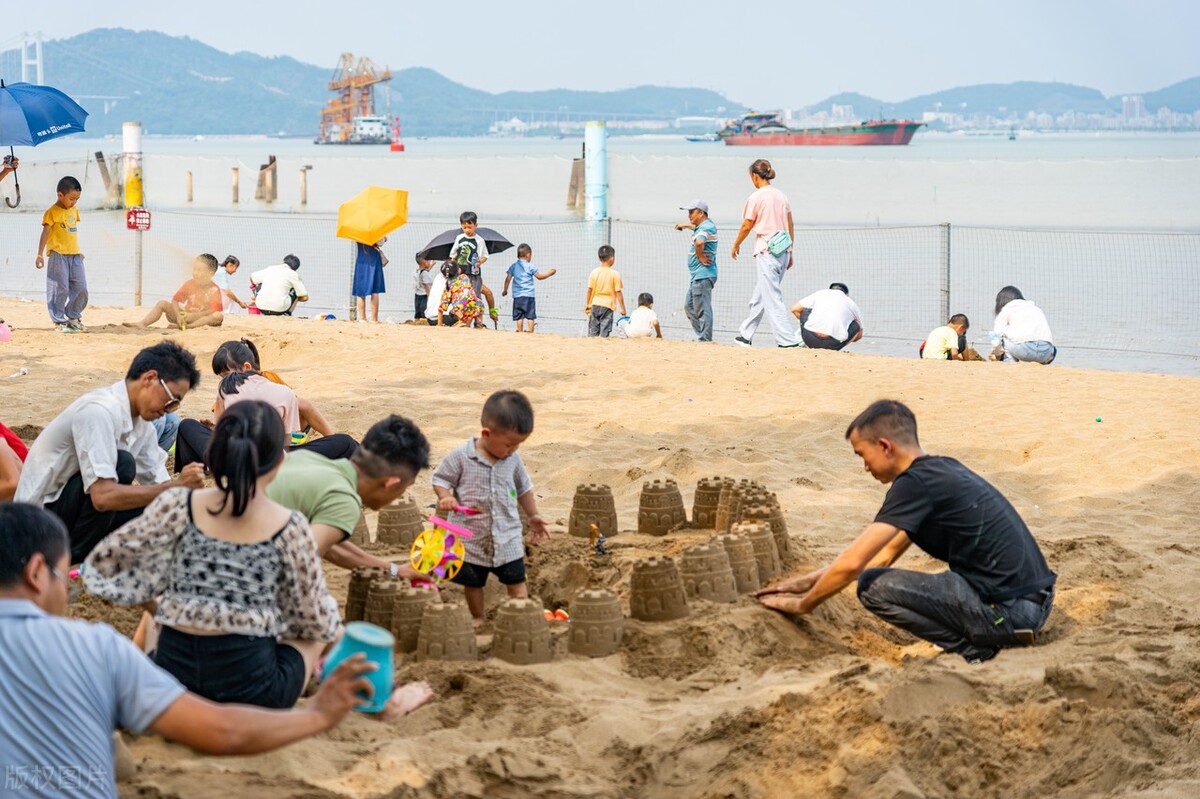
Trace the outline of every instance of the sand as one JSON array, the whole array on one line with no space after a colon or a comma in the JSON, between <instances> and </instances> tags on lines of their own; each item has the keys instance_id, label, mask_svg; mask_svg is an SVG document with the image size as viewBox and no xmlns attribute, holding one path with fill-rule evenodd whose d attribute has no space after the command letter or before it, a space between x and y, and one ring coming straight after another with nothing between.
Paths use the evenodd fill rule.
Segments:
<instances>
[{"instance_id":1,"label":"sand","mask_svg":"<svg viewBox=\"0 0 1200 799\"><path fill-rule=\"evenodd\" d=\"M387 411L413 416L432 439L435 460L477 430L479 405L494 388L515 387L528 393L538 412L536 430L522 450L556 537L530 556L530 586L549 608L565 604L579 586L615 587L627 605L631 560L650 554L677 554L710 533L684 530L657 539L633 533L642 481L670 477L680 482L688 509L697 479L714 475L753 478L777 492L801 557L812 565L831 557L870 521L886 489L868 476L841 436L848 421L874 398L897 397L915 409L927 451L956 456L997 485L1024 515L1060 577L1058 601L1042 643L971 667L874 620L847 591L799 623L761 608L744 596L731 606L695 602L689 618L659 624L628 620L620 654L595 660L570 655L558 628L553 663L522 668L501 662L398 664L399 678L427 678L438 692L436 702L390 727L354 714L332 733L249 759L203 757L149 736L130 742L139 769L122 796L391 797L944 797L1091 796L1192 797L1199 795L1200 549L1191 521L1200 508L1199 379L983 363L958 364L793 350L679 343L606 341L339 322L240 318L225 329L173 333L206 364L219 341L252 333L269 368L277 370L343 431L359 435ZM91 309L91 336L52 333L41 305L0 299L0 315L18 328L12 342L0 345L1 420L33 433L81 392L118 379L136 350L166 335L114 326L140 314L132 309ZM601 481L613 486L621 528L604 559L588 559L585 542L563 534L576 484ZM215 380L208 374L182 407L185 415L204 416L212 401ZM79 611L129 630L127 613L87 601ZM328 580L343 600L348 575L330 566ZM414 489L421 504L433 502L427 474ZM911 552L903 564L935 569L935 562ZM502 594L492 589L488 608L493 615ZM24 365L28 376L6 379Z\"/></svg>"}]
</instances>

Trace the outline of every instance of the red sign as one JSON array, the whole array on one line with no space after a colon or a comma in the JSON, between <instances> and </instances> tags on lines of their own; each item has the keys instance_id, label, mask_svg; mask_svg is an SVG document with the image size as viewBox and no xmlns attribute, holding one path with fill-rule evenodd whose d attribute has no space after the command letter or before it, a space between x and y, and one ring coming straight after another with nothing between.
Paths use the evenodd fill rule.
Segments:
<instances>
[{"instance_id":1,"label":"red sign","mask_svg":"<svg viewBox=\"0 0 1200 799\"><path fill-rule=\"evenodd\" d=\"M127 229L143 231L151 229L151 212L147 209L140 207L128 209L126 219Z\"/></svg>"}]
</instances>

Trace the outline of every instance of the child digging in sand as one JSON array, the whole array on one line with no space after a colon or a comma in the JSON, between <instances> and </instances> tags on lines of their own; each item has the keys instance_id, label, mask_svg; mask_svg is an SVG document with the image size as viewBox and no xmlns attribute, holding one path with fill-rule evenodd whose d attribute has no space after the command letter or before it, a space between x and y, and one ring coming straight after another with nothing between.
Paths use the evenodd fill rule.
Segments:
<instances>
[{"instance_id":1,"label":"child digging in sand","mask_svg":"<svg viewBox=\"0 0 1200 799\"><path fill-rule=\"evenodd\" d=\"M170 301L159 301L151 310L144 319L136 323L124 323L126 327L147 328L165 316L170 326L184 331L189 327L220 326L223 321L224 298L222 290L213 280L219 266L214 255L204 253L197 257L193 264L193 277L182 285Z\"/></svg>"},{"instance_id":2,"label":"child digging in sand","mask_svg":"<svg viewBox=\"0 0 1200 799\"><path fill-rule=\"evenodd\" d=\"M438 498L438 509L448 520L471 530L473 537L464 541L465 553L464 564L452 580L463 586L466 600L476 627L485 621L484 588L489 575L494 573L506 588L509 597L527 598L522 526L518 506L529 516L530 544L537 544L549 537L546 522L538 511L531 481L517 449L531 434L533 427L533 409L528 399L518 391L506 390L494 393L486 400L481 416L482 432L449 453L433 475L433 485ZM476 512L470 515L454 510L458 506L473 508Z\"/></svg>"}]
</instances>

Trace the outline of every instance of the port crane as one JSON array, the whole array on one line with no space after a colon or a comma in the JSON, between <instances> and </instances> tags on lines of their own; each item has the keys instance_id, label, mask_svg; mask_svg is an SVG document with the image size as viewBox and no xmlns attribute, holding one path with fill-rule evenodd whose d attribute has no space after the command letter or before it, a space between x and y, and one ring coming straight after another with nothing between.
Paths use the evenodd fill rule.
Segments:
<instances>
[{"instance_id":1,"label":"port crane","mask_svg":"<svg viewBox=\"0 0 1200 799\"><path fill-rule=\"evenodd\" d=\"M353 53L343 53L328 87L336 96L322 109L318 142L331 144L346 143L385 143L389 140L386 131L386 118L376 116L374 102L374 87L391 80L392 74L388 68L381 69L368 57L355 58Z\"/></svg>"}]
</instances>

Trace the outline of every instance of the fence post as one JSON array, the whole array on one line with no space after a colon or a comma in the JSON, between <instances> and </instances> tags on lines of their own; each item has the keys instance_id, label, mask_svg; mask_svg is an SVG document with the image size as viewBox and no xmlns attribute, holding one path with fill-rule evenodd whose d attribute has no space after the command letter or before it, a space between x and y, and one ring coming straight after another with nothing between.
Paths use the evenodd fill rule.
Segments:
<instances>
[{"instance_id":1,"label":"fence post","mask_svg":"<svg viewBox=\"0 0 1200 799\"><path fill-rule=\"evenodd\" d=\"M951 312L950 308L951 280L951 223L941 223L942 232L940 250L941 284L940 291L941 317L942 321L949 319Z\"/></svg>"}]
</instances>

